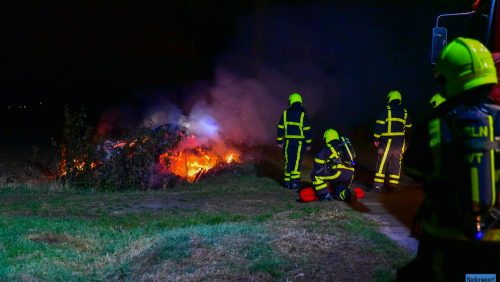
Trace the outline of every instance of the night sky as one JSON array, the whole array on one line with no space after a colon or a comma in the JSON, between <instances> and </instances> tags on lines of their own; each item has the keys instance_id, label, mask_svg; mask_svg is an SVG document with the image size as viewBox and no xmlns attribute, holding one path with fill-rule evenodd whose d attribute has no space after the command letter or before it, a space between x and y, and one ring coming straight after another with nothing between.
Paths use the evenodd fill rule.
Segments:
<instances>
[{"instance_id":1,"label":"night sky","mask_svg":"<svg viewBox=\"0 0 500 282\"><path fill-rule=\"evenodd\" d=\"M63 107L66 103L76 108L85 105L92 123L96 124L110 113L118 112L122 123L139 124L155 105L175 105L186 115L200 99L210 108L227 97L241 97L251 107L269 99L269 116L277 115L286 104L289 93L295 90L303 93L306 107L311 111L318 133L329 123L340 129L369 126L385 102L384 97L389 90L398 89L403 93L408 109L417 116L428 109L427 100L436 90L429 61L431 32L437 13L463 11L464 1L392 1L171 1L88 1L14 1L0 4L0 33L2 37L0 49L1 135L2 151L8 150L14 145L29 146L45 142L60 133ZM223 92L230 85L232 93ZM266 138L255 141L266 142ZM223 118L231 119L230 114Z\"/></svg>"}]
</instances>

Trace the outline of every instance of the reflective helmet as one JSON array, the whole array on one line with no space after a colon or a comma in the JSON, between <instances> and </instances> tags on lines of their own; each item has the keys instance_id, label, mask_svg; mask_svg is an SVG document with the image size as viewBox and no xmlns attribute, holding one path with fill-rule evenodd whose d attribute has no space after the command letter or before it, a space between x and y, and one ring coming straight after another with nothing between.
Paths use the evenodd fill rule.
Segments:
<instances>
[{"instance_id":1,"label":"reflective helmet","mask_svg":"<svg viewBox=\"0 0 500 282\"><path fill-rule=\"evenodd\" d=\"M325 132L323 137L324 137L326 143L328 143L333 140L338 140L339 138L338 132L335 130L331 129L327 129Z\"/></svg>"},{"instance_id":2,"label":"reflective helmet","mask_svg":"<svg viewBox=\"0 0 500 282\"><path fill-rule=\"evenodd\" d=\"M454 40L443 49L436 64L435 74L438 81L443 87L445 98L453 97L465 91L484 85L493 84L497 83L496 69L490 52L482 43L474 39L465 38L459 37Z\"/></svg>"},{"instance_id":3,"label":"reflective helmet","mask_svg":"<svg viewBox=\"0 0 500 282\"><path fill-rule=\"evenodd\" d=\"M292 93L289 97L289 104L291 105L296 102L298 102L302 104L302 98L300 94L296 92L294 93Z\"/></svg>"},{"instance_id":4,"label":"reflective helmet","mask_svg":"<svg viewBox=\"0 0 500 282\"><path fill-rule=\"evenodd\" d=\"M446 97L445 99L440 93L437 93L433 95L429 101L433 108L439 107L438 106L446 101Z\"/></svg>"},{"instance_id":5,"label":"reflective helmet","mask_svg":"<svg viewBox=\"0 0 500 282\"><path fill-rule=\"evenodd\" d=\"M402 100L401 93L399 91L395 90L391 91L390 91L387 96L388 102L389 103L394 100L398 100L400 101Z\"/></svg>"}]
</instances>

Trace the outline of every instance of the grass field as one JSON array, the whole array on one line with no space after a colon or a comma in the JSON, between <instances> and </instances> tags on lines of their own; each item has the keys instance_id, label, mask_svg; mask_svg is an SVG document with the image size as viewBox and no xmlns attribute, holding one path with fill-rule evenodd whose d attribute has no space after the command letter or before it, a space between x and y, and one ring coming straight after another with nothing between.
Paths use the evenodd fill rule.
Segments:
<instances>
[{"instance_id":1,"label":"grass field","mask_svg":"<svg viewBox=\"0 0 500 282\"><path fill-rule=\"evenodd\" d=\"M379 232L377 225L341 202L317 202L305 204L296 203L297 193L280 189L279 183L265 177L257 177L252 170L242 174L226 174L193 184L184 184L170 190L142 192L96 193L85 191L50 191L45 187L0 187L0 281L87 281L91 280L134 281L369 281L389 281L394 278L395 270L410 260L410 254Z\"/></svg>"}]
</instances>

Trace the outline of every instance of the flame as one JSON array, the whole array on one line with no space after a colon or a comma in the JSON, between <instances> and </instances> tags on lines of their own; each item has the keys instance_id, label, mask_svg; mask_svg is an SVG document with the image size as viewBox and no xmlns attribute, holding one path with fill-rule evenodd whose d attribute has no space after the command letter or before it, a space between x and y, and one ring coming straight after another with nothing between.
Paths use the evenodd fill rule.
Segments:
<instances>
[{"instance_id":1,"label":"flame","mask_svg":"<svg viewBox=\"0 0 500 282\"><path fill-rule=\"evenodd\" d=\"M227 154L226 155L224 158L225 162L229 164L229 163L238 162L239 162L239 156L238 154L234 152L231 152Z\"/></svg>"},{"instance_id":2,"label":"flame","mask_svg":"<svg viewBox=\"0 0 500 282\"><path fill-rule=\"evenodd\" d=\"M239 152L233 149L228 150L225 144L221 143L216 150L205 147L199 146L199 142L195 135L187 135L182 143L172 150L162 154L159 157L159 162L162 166L162 172L169 172L179 176L190 182L195 182L205 173L219 164L228 164L240 162L240 156ZM68 160L66 147L62 145L61 152L61 160L59 164L59 176L65 176L69 172L75 172L77 175L87 169L95 169L104 160L91 162L84 156ZM119 140L115 142L109 141L105 142L106 150L129 148L148 141L148 137L141 139L135 139L128 141ZM128 157L134 157L132 153Z\"/></svg>"},{"instance_id":3,"label":"flame","mask_svg":"<svg viewBox=\"0 0 500 282\"><path fill-rule=\"evenodd\" d=\"M239 161L239 154L233 151L221 156L209 149L200 147L194 147L196 148L176 151L172 153L165 153L160 156L160 161L164 164L168 164L170 172L188 180L186 181L192 182L196 181L201 175L220 163L227 163L227 164Z\"/></svg>"},{"instance_id":4,"label":"flame","mask_svg":"<svg viewBox=\"0 0 500 282\"><path fill-rule=\"evenodd\" d=\"M79 171L83 171L85 166L85 161L80 160L76 159L73 159L73 165L72 165L74 169Z\"/></svg>"}]
</instances>

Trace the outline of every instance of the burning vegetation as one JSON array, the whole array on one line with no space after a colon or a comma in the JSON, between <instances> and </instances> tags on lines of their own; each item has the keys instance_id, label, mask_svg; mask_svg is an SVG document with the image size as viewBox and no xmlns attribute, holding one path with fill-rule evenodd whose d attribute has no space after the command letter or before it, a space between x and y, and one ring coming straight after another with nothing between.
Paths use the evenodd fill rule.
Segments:
<instances>
[{"instance_id":1,"label":"burning vegetation","mask_svg":"<svg viewBox=\"0 0 500 282\"><path fill-rule=\"evenodd\" d=\"M166 166L170 172L190 182L196 181L204 174L216 166L225 163L230 164L238 161L236 153L229 153L225 156L218 156L208 148L204 147L197 147L192 149L187 149L179 151L174 151L174 153L165 153L159 156L159 162Z\"/></svg>"},{"instance_id":2,"label":"burning vegetation","mask_svg":"<svg viewBox=\"0 0 500 282\"><path fill-rule=\"evenodd\" d=\"M137 187L144 189L170 187L181 181L195 182L214 172L233 167L241 161L241 155L240 151L220 141L201 142L199 137L193 134L189 134L187 128L171 124L165 124L153 129L143 127L132 131L123 138L116 140L108 138L97 138L91 134L92 130L79 120L85 117L81 115L77 117L67 111L65 129L62 142L59 144L60 156L58 167L58 177L76 186L89 186L107 190L119 190Z\"/></svg>"}]
</instances>

